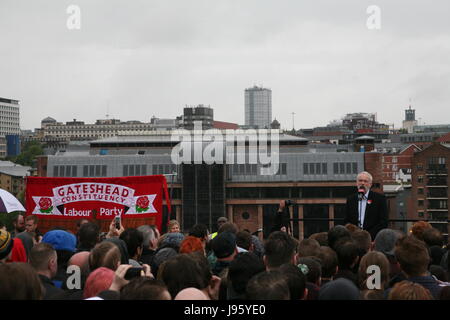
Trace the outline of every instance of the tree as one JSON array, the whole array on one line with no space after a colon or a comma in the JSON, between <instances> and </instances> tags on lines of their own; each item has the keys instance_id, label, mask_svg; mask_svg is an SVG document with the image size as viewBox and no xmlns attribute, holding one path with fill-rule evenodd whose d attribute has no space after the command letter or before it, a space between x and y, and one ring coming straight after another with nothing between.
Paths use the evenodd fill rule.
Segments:
<instances>
[{"instance_id":1,"label":"tree","mask_svg":"<svg viewBox=\"0 0 450 320\"><path fill-rule=\"evenodd\" d=\"M44 154L43 153L43 149L41 144L37 141L31 141L26 143L21 154L19 154L15 160L12 160L16 163L26 166L33 166L33 161L35 160L36 156Z\"/></svg>"}]
</instances>

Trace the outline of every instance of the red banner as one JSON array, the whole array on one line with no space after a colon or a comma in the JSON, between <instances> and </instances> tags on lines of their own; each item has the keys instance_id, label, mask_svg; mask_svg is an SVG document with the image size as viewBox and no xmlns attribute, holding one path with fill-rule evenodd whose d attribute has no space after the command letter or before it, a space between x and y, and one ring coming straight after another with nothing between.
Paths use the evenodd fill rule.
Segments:
<instances>
[{"instance_id":1,"label":"red banner","mask_svg":"<svg viewBox=\"0 0 450 320\"><path fill-rule=\"evenodd\" d=\"M106 219L111 220L117 215L124 219L129 218L143 218L154 217L159 228L162 224L162 213L163 195L166 199L170 217L170 201L168 197L166 178L162 175L149 176L118 177L110 178L66 178L26 177L26 202L27 216L32 214L42 217L60 219Z\"/></svg>"}]
</instances>

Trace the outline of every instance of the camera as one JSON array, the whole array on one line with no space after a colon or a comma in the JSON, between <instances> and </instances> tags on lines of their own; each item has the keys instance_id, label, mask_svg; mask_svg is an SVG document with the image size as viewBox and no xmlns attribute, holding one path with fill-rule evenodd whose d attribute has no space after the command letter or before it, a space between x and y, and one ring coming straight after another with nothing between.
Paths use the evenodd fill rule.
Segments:
<instances>
[{"instance_id":1,"label":"camera","mask_svg":"<svg viewBox=\"0 0 450 320\"><path fill-rule=\"evenodd\" d=\"M129 269L128 269L124 277L126 280L130 280L134 278L139 277L141 276L141 272L143 269L143 267L133 267Z\"/></svg>"},{"instance_id":2,"label":"camera","mask_svg":"<svg viewBox=\"0 0 450 320\"><path fill-rule=\"evenodd\" d=\"M285 206L291 206L295 204L296 203L292 200L285 200Z\"/></svg>"}]
</instances>

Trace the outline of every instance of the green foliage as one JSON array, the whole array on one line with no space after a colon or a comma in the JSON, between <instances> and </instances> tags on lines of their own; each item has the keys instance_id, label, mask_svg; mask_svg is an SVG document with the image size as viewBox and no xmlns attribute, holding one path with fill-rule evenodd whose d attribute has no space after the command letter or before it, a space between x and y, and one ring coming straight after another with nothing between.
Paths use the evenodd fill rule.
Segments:
<instances>
[{"instance_id":1,"label":"green foliage","mask_svg":"<svg viewBox=\"0 0 450 320\"><path fill-rule=\"evenodd\" d=\"M19 154L14 160L10 160L14 162L25 166L33 166L33 161L35 160L36 156L41 155L43 154L43 150L42 146L39 142L35 141L31 141L26 143L21 154Z\"/></svg>"},{"instance_id":2,"label":"green foliage","mask_svg":"<svg viewBox=\"0 0 450 320\"><path fill-rule=\"evenodd\" d=\"M23 190L19 192L16 197L23 205L25 202L25 190Z\"/></svg>"}]
</instances>

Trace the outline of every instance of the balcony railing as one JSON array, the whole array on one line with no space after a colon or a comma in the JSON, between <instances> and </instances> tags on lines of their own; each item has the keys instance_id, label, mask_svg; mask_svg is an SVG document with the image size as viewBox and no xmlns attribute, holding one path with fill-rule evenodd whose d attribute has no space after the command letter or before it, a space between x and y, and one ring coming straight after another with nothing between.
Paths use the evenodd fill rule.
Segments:
<instances>
[{"instance_id":1,"label":"balcony railing","mask_svg":"<svg viewBox=\"0 0 450 320\"><path fill-rule=\"evenodd\" d=\"M427 198L429 199L436 198L443 199L447 199L448 197L448 193L445 191L441 192L437 192L433 191L432 193L431 191L427 193Z\"/></svg>"},{"instance_id":2,"label":"balcony railing","mask_svg":"<svg viewBox=\"0 0 450 320\"><path fill-rule=\"evenodd\" d=\"M427 186L447 186L447 179L428 179L427 184Z\"/></svg>"},{"instance_id":3,"label":"balcony railing","mask_svg":"<svg viewBox=\"0 0 450 320\"><path fill-rule=\"evenodd\" d=\"M428 165L426 172L427 175L448 175L448 171L446 165L438 165L440 164L435 165L429 164L431 165Z\"/></svg>"}]
</instances>

